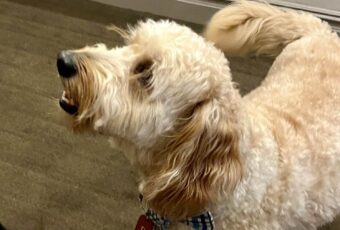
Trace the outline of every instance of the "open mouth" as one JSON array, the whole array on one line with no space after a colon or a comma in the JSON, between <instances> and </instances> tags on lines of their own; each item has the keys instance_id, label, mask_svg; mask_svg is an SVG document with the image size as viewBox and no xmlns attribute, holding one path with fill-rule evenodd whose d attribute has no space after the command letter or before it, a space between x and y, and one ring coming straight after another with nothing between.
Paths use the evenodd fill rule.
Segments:
<instances>
[{"instance_id":1,"label":"open mouth","mask_svg":"<svg viewBox=\"0 0 340 230\"><path fill-rule=\"evenodd\" d=\"M61 99L59 100L59 104L62 109L66 112L71 115L75 115L78 111L78 108L74 103L72 99L64 90Z\"/></svg>"}]
</instances>

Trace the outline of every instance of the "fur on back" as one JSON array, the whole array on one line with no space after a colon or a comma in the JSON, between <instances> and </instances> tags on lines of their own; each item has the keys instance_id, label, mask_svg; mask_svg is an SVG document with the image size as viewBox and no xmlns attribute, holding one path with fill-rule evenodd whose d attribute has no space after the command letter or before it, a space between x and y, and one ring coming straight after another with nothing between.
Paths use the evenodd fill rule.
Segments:
<instances>
[{"instance_id":1,"label":"fur on back","mask_svg":"<svg viewBox=\"0 0 340 230\"><path fill-rule=\"evenodd\" d=\"M206 38L212 41L228 55L241 56L252 54L275 55L281 53L276 59L262 85L243 98L244 108L249 116L243 134L244 141L241 145L241 151L245 160L245 175L243 183L236 189L235 196L221 210L227 218L221 229L313 229L333 219L340 211L340 60L340 41L336 34L332 32L328 24L309 14L275 8L270 5L247 1L240 1L214 14L205 31Z\"/></svg>"}]
</instances>

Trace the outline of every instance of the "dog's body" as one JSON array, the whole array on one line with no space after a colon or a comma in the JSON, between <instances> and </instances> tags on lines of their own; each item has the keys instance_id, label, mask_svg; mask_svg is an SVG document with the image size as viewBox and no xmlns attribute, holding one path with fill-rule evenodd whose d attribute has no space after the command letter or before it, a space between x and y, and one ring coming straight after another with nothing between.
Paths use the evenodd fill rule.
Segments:
<instances>
[{"instance_id":1,"label":"dog's body","mask_svg":"<svg viewBox=\"0 0 340 230\"><path fill-rule=\"evenodd\" d=\"M275 54L283 50L274 62L265 80L259 87L243 98L243 107L248 115L248 120L243 127L244 138L242 143L245 162L247 162L245 180L236 192L237 198L225 206L226 219L225 223L226 229L313 229L331 220L340 210L340 52L340 40L335 34L331 34L329 27L310 15L292 12L283 12L272 7L256 3L242 3L220 11L211 21L205 35L230 55L244 55L249 53L266 54ZM287 47L283 48L288 43Z\"/></svg>"},{"instance_id":2,"label":"dog's body","mask_svg":"<svg viewBox=\"0 0 340 230\"><path fill-rule=\"evenodd\" d=\"M64 110L71 104L78 110L74 117L75 125L85 125L110 134L141 174L140 190L147 206L172 220L178 220L205 210L213 212L217 229L252 229L256 230L293 229L313 229L332 220L340 211L340 42L338 37L330 31L328 26L312 16L293 12L284 12L263 4L243 2L225 9L213 17L204 35L228 54L276 54L283 50L275 61L262 85L242 99L232 82L227 62L220 51L188 29L173 23L148 21L127 33L120 31L127 41L128 46L111 50L101 46L75 51L78 73L70 78L68 70L63 63L58 65L65 87ZM189 229L183 224L173 224L170 229Z\"/></svg>"}]
</instances>

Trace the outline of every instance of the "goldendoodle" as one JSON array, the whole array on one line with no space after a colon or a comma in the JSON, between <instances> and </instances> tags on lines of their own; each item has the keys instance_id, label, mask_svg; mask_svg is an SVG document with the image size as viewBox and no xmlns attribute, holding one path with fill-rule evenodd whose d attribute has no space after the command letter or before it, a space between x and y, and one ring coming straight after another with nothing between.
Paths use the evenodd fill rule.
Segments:
<instances>
[{"instance_id":1,"label":"goldendoodle","mask_svg":"<svg viewBox=\"0 0 340 230\"><path fill-rule=\"evenodd\" d=\"M126 30L112 28L124 37L126 46L110 49L103 44L76 50L60 52L57 61L58 71L65 90L59 104L63 109L72 115L73 127L78 130L91 129L109 136L114 144L122 150L139 172L142 201L147 209L146 218L142 219L148 227L157 226L162 229L220 229L237 230L314 229L332 220L340 211L340 40L327 24L309 14L292 11L285 11L265 4L241 1L218 12L210 21L202 37L186 27L173 22L148 20ZM278 55L263 84L242 98L233 82L227 60L222 50L228 55Z\"/></svg>"}]
</instances>

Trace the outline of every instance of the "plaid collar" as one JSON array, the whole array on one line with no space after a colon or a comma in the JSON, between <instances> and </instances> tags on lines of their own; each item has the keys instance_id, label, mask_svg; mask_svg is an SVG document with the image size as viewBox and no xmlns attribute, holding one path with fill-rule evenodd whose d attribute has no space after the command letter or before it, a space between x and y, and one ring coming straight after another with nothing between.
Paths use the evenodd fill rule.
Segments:
<instances>
[{"instance_id":1,"label":"plaid collar","mask_svg":"<svg viewBox=\"0 0 340 230\"><path fill-rule=\"evenodd\" d=\"M209 211L205 211L199 215L195 216L179 221L179 222L187 225L191 227L196 230L213 230L214 228L214 223L212 215ZM162 230L168 230L172 222L169 220L160 216L153 211L149 209L148 209L146 213L147 218L152 221L152 222Z\"/></svg>"}]
</instances>

